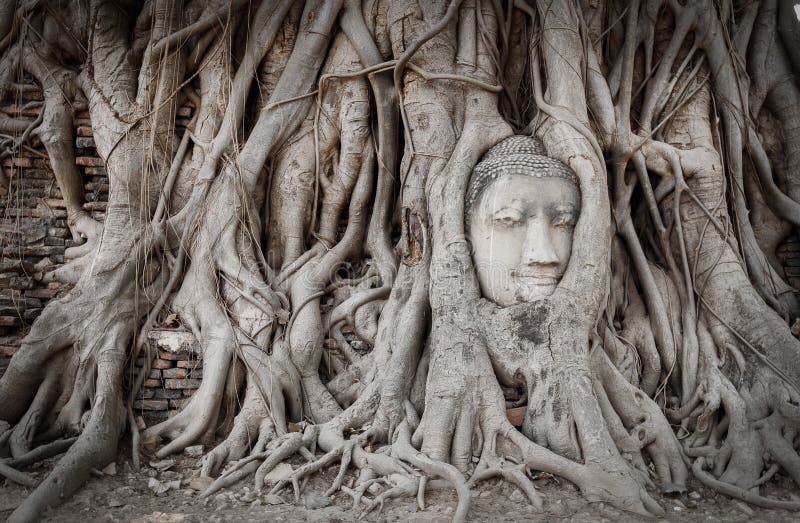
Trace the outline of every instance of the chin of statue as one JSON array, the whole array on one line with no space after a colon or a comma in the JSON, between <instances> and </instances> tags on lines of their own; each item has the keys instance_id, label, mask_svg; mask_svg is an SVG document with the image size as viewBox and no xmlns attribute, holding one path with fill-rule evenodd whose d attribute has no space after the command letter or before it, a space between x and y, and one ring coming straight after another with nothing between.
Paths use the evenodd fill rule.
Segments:
<instances>
[{"instance_id":1,"label":"chin of statue","mask_svg":"<svg viewBox=\"0 0 800 523\"><path fill-rule=\"evenodd\" d=\"M520 284L515 291L515 299L519 302L526 302L528 303L540 300L551 296L555 291L557 284L557 280L551 279L544 279L538 282L524 283Z\"/></svg>"}]
</instances>

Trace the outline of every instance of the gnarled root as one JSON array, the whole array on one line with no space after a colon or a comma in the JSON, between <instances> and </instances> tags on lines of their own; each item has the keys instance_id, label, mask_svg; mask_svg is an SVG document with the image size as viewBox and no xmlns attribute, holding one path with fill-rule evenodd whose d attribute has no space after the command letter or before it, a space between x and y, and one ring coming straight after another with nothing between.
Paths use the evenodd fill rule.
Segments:
<instances>
[{"instance_id":1,"label":"gnarled root","mask_svg":"<svg viewBox=\"0 0 800 523\"><path fill-rule=\"evenodd\" d=\"M595 387L600 398L605 398L613 411L603 410L604 417L611 427L615 419L620 420L629 437L624 440L633 443L633 448L625 449L617 442L624 455L641 471L643 463L640 453L643 449L648 453L654 464L662 492L666 493L685 492L688 471L684 463L680 446L660 408L642 391L628 383L611 363L602 351L596 348L592 353L592 368L595 378Z\"/></svg>"},{"instance_id":2,"label":"gnarled root","mask_svg":"<svg viewBox=\"0 0 800 523\"><path fill-rule=\"evenodd\" d=\"M13 513L8 521L20 522L37 520L43 511L60 503L87 480L92 469L103 467L115 457L120 434L124 426L124 411L120 396L125 342L130 334L130 328L124 319L109 327L90 356L96 368L95 392L91 396L91 410L82 414L86 424L77 440L69 445L67 452L47 477ZM98 340L80 339L88 345ZM17 458L23 462L31 460L24 455ZM52 451L63 451L65 446L59 445ZM27 415L22 419L31 420L33 415ZM36 408L38 402L34 401L31 408ZM34 449L27 454L34 454L39 449ZM88 336L97 334L91 329Z\"/></svg>"}]
</instances>

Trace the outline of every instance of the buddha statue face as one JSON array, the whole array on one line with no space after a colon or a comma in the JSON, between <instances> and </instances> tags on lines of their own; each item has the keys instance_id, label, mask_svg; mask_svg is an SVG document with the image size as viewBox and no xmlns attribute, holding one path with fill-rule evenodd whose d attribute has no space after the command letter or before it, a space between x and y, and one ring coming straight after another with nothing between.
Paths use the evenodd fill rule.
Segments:
<instances>
[{"instance_id":1,"label":"buddha statue face","mask_svg":"<svg viewBox=\"0 0 800 523\"><path fill-rule=\"evenodd\" d=\"M473 259L483 295L498 305L507 306L522 302L531 302L551 295L565 272L571 253L573 231L580 211L580 194L574 174L568 167L554 159L544 156L541 144L529 137L515 136L499 144L489 151L473 173L467 199L467 232L473 245Z\"/></svg>"}]
</instances>

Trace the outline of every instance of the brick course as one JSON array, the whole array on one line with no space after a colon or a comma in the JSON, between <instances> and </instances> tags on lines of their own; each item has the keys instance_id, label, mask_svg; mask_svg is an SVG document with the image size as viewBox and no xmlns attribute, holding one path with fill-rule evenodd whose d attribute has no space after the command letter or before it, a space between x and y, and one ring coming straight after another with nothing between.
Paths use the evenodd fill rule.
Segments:
<instances>
[{"instance_id":1,"label":"brick course","mask_svg":"<svg viewBox=\"0 0 800 523\"><path fill-rule=\"evenodd\" d=\"M70 286L55 283L43 284L37 276L63 265L65 249L75 245L66 222L65 204L43 146L34 148L24 147L13 157L2 158L0 166L6 185L0 185L0 375L4 372L12 355L18 350L21 340L49 301L66 293ZM164 353L153 361L143 388L133 406L147 416L166 417L172 408L170 401L185 401L200 383L202 364L195 353L184 351L180 354ZM97 155L88 111L79 111L75 116L75 162L83 178L85 200L84 209L100 222L104 220L108 197L109 185L104 163ZM34 87L20 91L16 103L0 106L0 111L9 116L37 117L43 107L40 102L43 98L41 90ZM193 107L180 107L178 111L178 128L184 127L193 112ZM153 355L161 347L151 343ZM167 380L171 380L172 389L165 388ZM137 365L142 366L145 358L138 358ZM175 381L190 380L186 383Z\"/></svg>"}]
</instances>

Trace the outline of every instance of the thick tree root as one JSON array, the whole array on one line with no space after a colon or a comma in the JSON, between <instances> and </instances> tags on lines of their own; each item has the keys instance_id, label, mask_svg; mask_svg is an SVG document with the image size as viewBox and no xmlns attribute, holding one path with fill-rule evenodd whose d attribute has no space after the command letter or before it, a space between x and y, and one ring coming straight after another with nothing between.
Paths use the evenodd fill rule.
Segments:
<instances>
[{"instance_id":1,"label":"thick tree root","mask_svg":"<svg viewBox=\"0 0 800 523\"><path fill-rule=\"evenodd\" d=\"M38 483L34 478L26 474L15 469L0 459L0 475L20 485L32 488L36 487Z\"/></svg>"},{"instance_id":2,"label":"thick tree root","mask_svg":"<svg viewBox=\"0 0 800 523\"><path fill-rule=\"evenodd\" d=\"M14 467L24 467L60 454L65 452L77 441L78 437L72 437L54 441L37 447L25 454L6 461L7 465Z\"/></svg>"},{"instance_id":3,"label":"thick tree root","mask_svg":"<svg viewBox=\"0 0 800 523\"><path fill-rule=\"evenodd\" d=\"M792 501L777 500L758 495L750 491L719 480L714 477L704 469L705 463L705 458L701 456L696 459L692 466L692 472L704 485L716 491L729 496L763 508L796 511L800 511L800 502Z\"/></svg>"}]
</instances>

